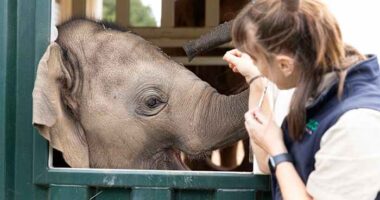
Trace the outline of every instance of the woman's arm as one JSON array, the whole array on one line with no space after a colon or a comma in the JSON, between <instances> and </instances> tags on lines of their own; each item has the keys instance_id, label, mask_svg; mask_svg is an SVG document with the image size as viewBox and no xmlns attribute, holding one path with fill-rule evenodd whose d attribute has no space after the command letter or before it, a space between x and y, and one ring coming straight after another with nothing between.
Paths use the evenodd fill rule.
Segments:
<instances>
[{"instance_id":1,"label":"woman's arm","mask_svg":"<svg viewBox=\"0 0 380 200\"><path fill-rule=\"evenodd\" d=\"M250 85L249 106L249 110L253 110L257 108L260 99L263 94L265 85L265 83L263 79L259 79L254 82ZM268 159L269 157L267 152L266 152L252 140L250 140L252 146L252 150L256 158L258 166L261 172L265 174L269 174L270 172L268 165ZM268 95L265 95L261 110L266 116L270 116L272 114L272 110L270 106L269 101Z\"/></svg>"},{"instance_id":2,"label":"woman's arm","mask_svg":"<svg viewBox=\"0 0 380 200\"><path fill-rule=\"evenodd\" d=\"M284 200L309 200L313 198L307 193L307 192L305 184L303 182L296 171L294 165L291 163L287 162L283 162L278 165L276 169L276 176L281 192L282 196Z\"/></svg>"},{"instance_id":3,"label":"woman's arm","mask_svg":"<svg viewBox=\"0 0 380 200\"><path fill-rule=\"evenodd\" d=\"M263 113L256 109L256 110L252 112L246 113L245 117L246 119L246 127L249 133L252 140L266 152L272 156L278 155L283 153L287 153L287 150L284 144L282 131L277 125L271 118L266 118ZM310 195L308 195L305 185L296 171L294 165L288 162L282 162L277 166L276 171L276 177L284 200L305 200L312 199Z\"/></svg>"}]
</instances>

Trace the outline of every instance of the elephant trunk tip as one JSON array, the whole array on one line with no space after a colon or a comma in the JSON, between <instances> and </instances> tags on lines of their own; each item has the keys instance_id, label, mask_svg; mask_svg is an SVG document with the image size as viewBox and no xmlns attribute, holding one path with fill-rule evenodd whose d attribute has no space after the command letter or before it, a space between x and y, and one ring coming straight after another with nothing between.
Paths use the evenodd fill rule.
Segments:
<instances>
[{"instance_id":1,"label":"elephant trunk tip","mask_svg":"<svg viewBox=\"0 0 380 200\"><path fill-rule=\"evenodd\" d=\"M200 54L205 52L210 51L221 45L231 41L232 40L231 33L232 25L234 20L230 20L232 21L229 21L219 25L209 32L203 35L199 38L194 40L192 40L183 45L183 48L190 62L194 57L195 57Z\"/></svg>"}]
</instances>

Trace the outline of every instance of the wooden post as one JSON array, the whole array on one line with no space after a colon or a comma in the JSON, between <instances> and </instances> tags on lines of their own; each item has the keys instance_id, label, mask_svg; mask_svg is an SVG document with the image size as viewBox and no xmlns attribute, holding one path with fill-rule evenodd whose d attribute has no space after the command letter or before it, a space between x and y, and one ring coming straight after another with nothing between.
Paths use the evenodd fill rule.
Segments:
<instances>
[{"instance_id":1,"label":"wooden post","mask_svg":"<svg viewBox=\"0 0 380 200\"><path fill-rule=\"evenodd\" d=\"M220 0L205 0L206 5L205 6L205 26L208 27L213 27L219 25L220 5Z\"/></svg>"},{"instance_id":2,"label":"wooden post","mask_svg":"<svg viewBox=\"0 0 380 200\"><path fill-rule=\"evenodd\" d=\"M60 17L58 24L59 24L71 18L72 14L72 0L63 0L59 1L60 8L59 13Z\"/></svg>"},{"instance_id":3,"label":"wooden post","mask_svg":"<svg viewBox=\"0 0 380 200\"><path fill-rule=\"evenodd\" d=\"M75 17L85 17L86 15L86 0L75 0L73 1L72 2L72 16Z\"/></svg>"},{"instance_id":4,"label":"wooden post","mask_svg":"<svg viewBox=\"0 0 380 200\"><path fill-rule=\"evenodd\" d=\"M130 0L116 0L116 23L121 26L126 28L127 27L130 25L129 17L130 15Z\"/></svg>"},{"instance_id":5,"label":"wooden post","mask_svg":"<svg viewBox=\"0 0 380 200\"><path fill-rule=\"evenodd\" d=\"M102 7L103 0L87 0L86 5L86 17L93 19L98 19L99 21L102 17Z\"/></svg>"},{"instance_id":6,"label":"wooden post","mask_svg":"<svg viewBox=\"0 0 380 200\"><path fill-rule=\"evenodd\" d=\"M161 27L174 27L175 23L175 0L162 0L162 7Z\"/></svg>"}]
</instances>

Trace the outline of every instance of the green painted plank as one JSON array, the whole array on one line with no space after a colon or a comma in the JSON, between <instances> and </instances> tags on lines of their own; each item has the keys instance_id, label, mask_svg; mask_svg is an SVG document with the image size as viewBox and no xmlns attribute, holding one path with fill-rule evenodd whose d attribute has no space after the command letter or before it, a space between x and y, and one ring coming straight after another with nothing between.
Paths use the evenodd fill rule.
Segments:
<instances>
[{"instance_id":1,"label":"green painted plank","mask_svg":"<svg viewBox=\"0 0 380 200\"><path fill-rule=\"evenodd\" d=\"M91 200L129 200L130 198L130 193L131 193L130 189L118 188L98 188L95 193L92 197L93 199Z\"/></svg>"},{"instance_id":2,"label":"green painted plank","mask_svg":"<svg viewBox=\"0 0 380 200\"><path fill-rule=\"evenodd\" d=\"M51 185L49 189L49 193L48 200L88 200L91 198L92 194L91 190L88 187L84 186L77 186L55 185Z\"/></svg>"},{"instance_id":3,"label":"green painted plank","mask_svg":"<svg viewBox=\"0 0 380 200\"><path fill-rule=\"evenodd\" d=\"M48 199L49 190L49 186L46 185L46 186L37 185L33 187L34 193L34 195L32 199L31 197L28 199L33 200L44 200Z\"/></svg>"},{"instance_id":4,"label":"green painted plank","mask_svg":"<svg viewBox=\"0 0 380 200\"><path fill-rule=\"evenodd\" d=\"M175 193L175 199L182 200L214 200L214 191L212 190L176 190Z\"/></svg>"},{"instance_id":5,"label":"green painted plank","mask_svg":"<svg viewBox=\"0 0 380 200\"><path fill-rule=\"evenodd\" d=\"M51 0L37 0L36 3L35 28L36 32L35 39L35 45L34 66L33 71L36 72L39 61L46 49L49 44L50 40L51 10ZM36 153L35 148L42 148L48 149L48 145L46 141L41 139L43 138L38 134L34 128L32 134L33 136L33 146L32 144L33 152L33 177L36 171L42 168L35 168L35 162L41 161L45 161L47 164L48 156L46 153L41 155ZM34 188L34 200L46 199L49 191L47 186L39 186L35 185ZM44 142L43 144L36 144L36 138L37 138ZM41 156L40 160L36 160L36 155ZM46 164L44 169L46 172ZM34 78L33 80L33 86L34 84Z\"/></svg>"},{"instance_id":6,"label":"green painted plank","mask_svg":"<svg viewBox=\"0 0 380 200\"><path fill-rule=\"evenodd\" d=\"M258 192L256 192L256 198L259 200L272 200L271 192L269 191L264 191L266 192L260 191Z\"/></svg>"},{"instance_id":7,"label":"green painted plank","mask_svg":"<svg viewBox=\"0 0 380 200\"><path fill-rule=\"evenodd\" d=\"M172 200L172 190L169 188L162 188L142 187L135 187L137 188L133 188L131 194L131 199L134 200L158 200L156 199L165 200Z\"/></svg>"},{"instance_id":8,"label":"green painted plank","mask_svg":"<svg viewBox=\"0 0 380 200\"><path fill-rule=\"evenodd\" d=\"M16 2L12 0L0 0L0 199L12 199L14 192L14 181L13 177L14 173L14 142L15 116L14 112L15 106L15 77L16 79L15 67L16 55L15 57L16 47L16 28L14 25L16 21Z\"/></svg>"},{"instance_id":9,"label":"green painted plank","mask_svg":"<svg viewBox=\"0 0 380 200\"><path fill-rule=\"evenodd\" d=\"M256 194L255 190L251 189L218 189L216 192L216 200L256 200ZM260 200L262 199L257 199Z\"/></svg>"},{"instance_id":10,"label":"green painted plank","mask_svg":"<svg viewBox=\"0 0 380 200\"><path fill-rule=\"evenodd\" d=\"M35 40L35 64L33 69L36 73L38 63L41 58L46 50L46 49L50 42L50 13L48 17L47 17L42 14L38 14L36 17L36 22L35 26L38 31ZM36 129L34 129L33 132L33 181L37 175L37 177L46 172L48 164L48 145L47 141L38 134ZM47 0L40 0L36 2L36 13L45 13L45 15L50 12L50 4L51 1Z\"/></svg>"},{"instance_id":11,"label":"green painted plank","mask_svg":"<svg viewBox=\"0 0 380 200\"><path fill-rule=\"evenodd\" d=\"M47 190L42 187L37 186L33 184L33 133L34 129L32 126L32 93L34 82L35 67L39 54L35 51L42 45L42 41L48 41L48 37L50 30L50 23L45 23L50 21L50 0L17 0L17 23L12 25L17 27L16 75L17 79L16 84L16 101L15 148L15 176L15 186L14 190L15 194L15 199L40 199L47 196ZM36 45L36 40L40 44Z\"/></svg>"},{"instance_id":12,"label":"green painted plank","mask_svg":"<svg viewBox=\"0 0 380 200\"><path fill-rule=\"evenodd\" d=\"M17 70L16 74L17 78L16 89L16 128L15 135L16 139L15 142L15 155L16 159L15 164L15 171L18 171L15 175L15 199L27 199L33 197L34 193L32 181L32 148L32 142L31 113L31 88L33 84L32 79L34 75L33 67L34 63L35 33L34 21L35 17L35 1L33 0L26 1L18 0L17 2L18 6L17 11L18 16L17 23Z\"/></svg>"},{"instance_id":13,"label":"green painted plank","mask_svg":"<svg viewBox=\"0 0 380 200\"><path fill-rule=\"evenodd\" d=\"M248 173L209 172L175 171L143 170L135 170L83 169L48 169L48 172L36 177L36 183L43 184L55 183L58 184L68 184L112 187L166 187L170 188L207 189L217 189L221 188L238 189L256 189L259 191L270 191L270 185L269 176L255 175Z\"/></svg>"}]
</instances>

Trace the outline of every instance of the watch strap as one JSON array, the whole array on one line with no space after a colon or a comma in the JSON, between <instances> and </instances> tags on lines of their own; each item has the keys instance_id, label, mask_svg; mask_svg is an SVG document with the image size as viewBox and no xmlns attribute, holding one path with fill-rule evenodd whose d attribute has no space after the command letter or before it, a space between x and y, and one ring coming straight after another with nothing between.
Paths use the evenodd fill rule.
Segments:
<instances>
[{"instance_id":1,"label":"watch strap","mask_svg":"<svg viewBox=\"0 0 380 200\"><path fill-rule=\"evenodd\" d=\"M293 158L292 158L291 154L287 153L283 153L275 156L270 157L268 162L269 166L270 169L272 174L275 174L277 166L281 163L284 162L293 162Z\"/></svg>"}]
</instances>

